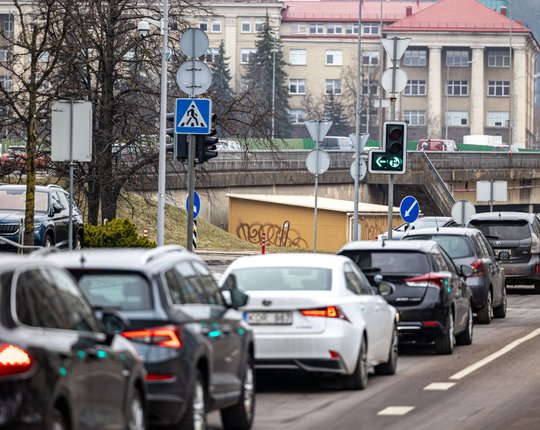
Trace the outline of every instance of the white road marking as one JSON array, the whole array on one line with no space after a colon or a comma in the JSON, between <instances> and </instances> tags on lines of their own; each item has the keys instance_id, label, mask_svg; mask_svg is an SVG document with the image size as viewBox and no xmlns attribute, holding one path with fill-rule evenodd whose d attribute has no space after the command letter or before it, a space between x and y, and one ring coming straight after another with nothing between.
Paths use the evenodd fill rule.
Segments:
<instances>
[{"instance_id":1,"label":"white road marking","mask_svg":"<svg viewBox=\"0 0 540 430\"><path fill-rule=\"evenodd\" d=\"M377 413L377 415L384 416L401 416L406 414L416 408L413 406L389 406L382 410Z\"/></svg>"},{"instance_id":2,"label":"white road marking","mask_svg":"<svg viewBox=\"0 0 540 430\"><path fill-rule=\"evenodd\" d=\"M539 335L540 335L540 328L535 330L527 335L514 341L498 351L488 356L472 365L453 375L448 379L453 380L459 380L467 376L473 372L486 365L498 358L509 352L521 344Z\"/></svg>"},{"instance_id":3,"label":"white road marking","mask_svg":"<svg viewBox=\"0 0 540 430\"><path fill-rule=\"evenodd\" d=\"M436 382L430 384L423 388L423 390L444 391L445 391L457 384L453 382Z\"/></svg>"}]
</instances>

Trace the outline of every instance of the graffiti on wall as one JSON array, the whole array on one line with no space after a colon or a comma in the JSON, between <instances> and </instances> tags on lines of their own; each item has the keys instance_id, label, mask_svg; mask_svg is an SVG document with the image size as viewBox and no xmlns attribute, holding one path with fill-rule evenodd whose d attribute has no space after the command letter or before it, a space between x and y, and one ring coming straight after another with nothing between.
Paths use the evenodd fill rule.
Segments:
<instances>
[{"instance_id":1,"label":"graffiti on wall","mask_svg":"<svg viewBox=\"0 0 540 430\"><path fill-rule=\"evenodd\" d=\"M259 244L262 233L266 234L267 243L276 246L287 247L304 248L308 247L306 240L303 239L298 231L290 228L290 223L286 220L282 226L276 224L266 223L254 223L250 224L241 222L237 228L236 234L240 238L254 244Z\"/></svg>"}]
</instances>

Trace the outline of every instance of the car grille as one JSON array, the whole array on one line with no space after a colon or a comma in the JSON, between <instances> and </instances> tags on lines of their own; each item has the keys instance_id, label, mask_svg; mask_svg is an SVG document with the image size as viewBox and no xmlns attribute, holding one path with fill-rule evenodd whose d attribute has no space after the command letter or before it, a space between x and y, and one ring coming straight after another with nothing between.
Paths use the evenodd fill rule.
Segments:
<instances>
[{"instance_id":1,"label":"car grille","mask_svg":"<svg viewBox=\"0 0 540 430\"><path fill-rule=\"evenodd\" d=\"M0 224L0 234L4 235L13 234L18 232L19 225L17 224Z\"/></svg>"}]
</instances>

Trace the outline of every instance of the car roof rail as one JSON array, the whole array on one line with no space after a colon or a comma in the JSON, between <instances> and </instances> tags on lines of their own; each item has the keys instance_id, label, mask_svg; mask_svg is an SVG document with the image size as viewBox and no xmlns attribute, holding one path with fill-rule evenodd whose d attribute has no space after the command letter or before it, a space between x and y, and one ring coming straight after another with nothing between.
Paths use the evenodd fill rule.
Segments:
<instances>
[{"instance_id":1,"label":"car roof rail","mask_svg":"<svg viewBox=\"0 0 540 430\"><path fill-rule=\"evenodd\" d=\"M157 247L146 252L141 256L141 264L145 264L156 258L169 253L178 252L185 252L186 248L182 246L178 245L166 245L164 246Z\"/></svg>"}]
</instances>

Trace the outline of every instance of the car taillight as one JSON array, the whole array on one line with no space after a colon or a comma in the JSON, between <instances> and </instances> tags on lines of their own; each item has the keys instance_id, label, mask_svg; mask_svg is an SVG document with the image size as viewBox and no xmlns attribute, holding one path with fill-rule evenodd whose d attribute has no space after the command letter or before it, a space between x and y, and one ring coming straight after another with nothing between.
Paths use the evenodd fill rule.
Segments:
<instances>
[{"instance_id":1,"label":"car taillight","mask_svg":"<svg viewBox=\"0 0 540 430\"><path fill-rule=\"evenodd\" d=\"M163 327L150 328L146 329L122 332L122 336L123 336L135 342L145 343L146 344L160 346L171 348L181 348L182 344L178 327L174 326L161 326Z\"/></svg>"},{"instance_id":2,"label":"car taillight","mask_svg":"<svg viewBox=\"0 0 540 430\"><path fill-rule=\"evenodd\" d=\"M532 236L531 249L531 253L540 253L540 241L538 237L533 232Z\"/></svg>"},{"instance_id":3,"label":"car taillight","mask_svg":"<svg viewBox=\"0 0 540 430\"><path fill-rule=\"evenodd\" d=\"M437 273L430 272L423 275L417 277L404 279L404 281L408 286L417 287L427 287L429 286L441 288L445 288L449 287L448 279L445 275Z\"/></svg>"},{"instance_id":4,"label":"car taillight","mask_svg":"<svg viewBox=\"0 0 540 430\"><path fill-rule=\"evenodd\" d=\"M469 276L471 277L485 276L485 269L484 260L482 259L478 259L469 265L474 269L474 273Z\"/></svg>"},{"instance_id":5,"label":"car taillight","mask_svg":"<svg viewBox=\"0 0 540 430\"><path fill-rule=\"evenodd\" d=\"M302 315L309 317L315 317L336 318L341 319L347 321L349 321L347 317L343 313L338 306L328 306L324 308L307 309L301 310Z\"/></svg>"},{"instance_id":6,"label":"car taillight","mask_svg":"<svg viewBox=\"0 0 540 430\"><path fill-rule=\"evenodd\" d=\"M0 344L0 376L14 375L23 373L29 370L32 366L32 360L29 354L22 349L14 345L8 344Z\"/></svg>"}]
</instances>

